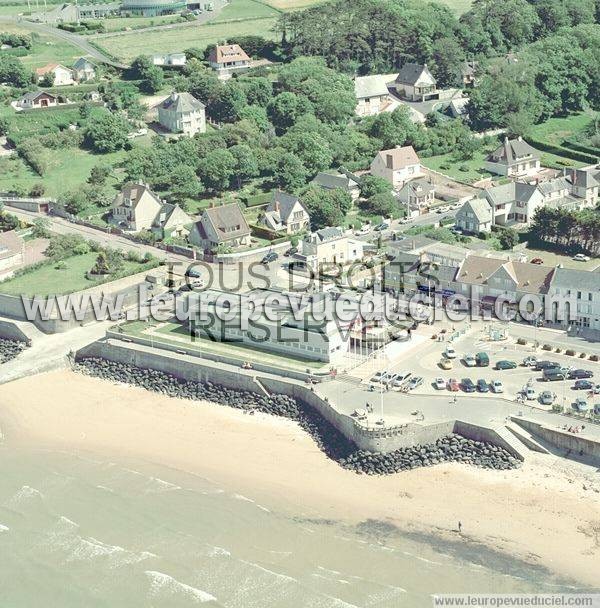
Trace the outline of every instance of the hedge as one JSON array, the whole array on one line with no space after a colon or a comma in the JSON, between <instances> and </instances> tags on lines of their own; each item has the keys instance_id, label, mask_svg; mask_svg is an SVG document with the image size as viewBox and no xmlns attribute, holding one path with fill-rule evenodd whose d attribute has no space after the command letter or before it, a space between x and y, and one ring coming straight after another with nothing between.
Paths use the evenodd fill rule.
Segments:
<instances>
[{"instance_id":1,"label":"hedge","mask_svg":"<svg viewBox=\"0 0 600 608\"><path fill-rule=\"evenodd\" d=\"M594 164L598 162L598 159L594 156L559 146L554 145L543 141L531 138L527 138L527 142L535 148L574 160L590 164Z\"/></svg>"},{"instance_id":2,"label":"hedge","mask_svg":"<svg viewBox=\"0 0 600 608\"><path fill-rule=\"evenodd\" d=\"M254 207L258 206L265 205L271 202L272 198L272 193L259 193L259 194L247 196L247 197L243 199L244 205L247 207Z\"/></svg>"},{"instance_id":3,"label":"hedge","mask_svg":"<svg viewBox=\"0 0 600 608\"><path fill-rule=\"evenodd\" d=\"M572 139L568 138L562 141L562 145L567 148L580 152L591 155L597 158L600 157L600 148L585 145L578 142Z\"/></svg>"}]
</instances>

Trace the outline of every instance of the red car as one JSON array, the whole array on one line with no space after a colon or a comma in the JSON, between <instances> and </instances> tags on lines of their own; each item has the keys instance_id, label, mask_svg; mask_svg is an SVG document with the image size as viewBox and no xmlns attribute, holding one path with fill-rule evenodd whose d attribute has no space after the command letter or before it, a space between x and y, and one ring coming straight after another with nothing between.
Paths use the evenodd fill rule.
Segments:
<instances>
[{"instance_id":1,"label":"red car","mask_svg":"<svg viewBox=\"0 0 600 608\"><path fill-rule=\"evenodd\" d=\"M542 259L538 257L531 260L532 265L533 264L540 265L544 263L543 259Z\"/></svg>"},{"instance_id":2,"label":"red car","mask_svg":"<svg viewBox=\"0 0 600 608\"><path fill-rule=\"evenodd\" d=\"M452 392L458 392L460 388L460 384L458 380L454 378L453 378L448 381L448 390Z\"/></svg>"}]
</instances>

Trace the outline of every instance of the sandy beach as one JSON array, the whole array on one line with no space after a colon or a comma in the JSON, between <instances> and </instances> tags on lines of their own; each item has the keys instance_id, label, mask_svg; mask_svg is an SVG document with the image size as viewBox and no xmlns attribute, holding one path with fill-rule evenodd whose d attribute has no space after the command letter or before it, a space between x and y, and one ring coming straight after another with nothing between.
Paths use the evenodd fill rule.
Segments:
<instances>
[{"instance_id":1,"label":"sandy beach","mask_svg":"<svg viewBox=\"0 0 600 608\"><path fill-rule=\"evenodd\" d=\"M482 544L590 586L598 586L597 566L600 549L600 478L594 471L555 457L534 455L517 471L488 471L451 464L412 471L388 477L364 477L344 470L325 457L295 423L263 415L249 415L214 404L172 399L132 387L118 386L68 371L49 373L0 386L0 426L5 444L100 454L107 459L123 457L202 475L273 508L292 513L356 523L372 518L396 525L401 531L434 534L446 540ZM455 531L459 519L463 525L462 537Z\"/></svg>"}]
</instances>

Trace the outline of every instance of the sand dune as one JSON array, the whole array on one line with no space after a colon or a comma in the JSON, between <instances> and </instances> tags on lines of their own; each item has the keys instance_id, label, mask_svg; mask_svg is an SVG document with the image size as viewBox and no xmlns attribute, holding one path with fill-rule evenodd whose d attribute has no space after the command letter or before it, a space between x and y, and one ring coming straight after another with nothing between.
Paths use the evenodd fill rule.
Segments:
<instances>
[{"instance_id":1,"label":"sand dune","mask_svg":"<svg viewBox=\"0 0 600 608\"><path fill-rule=\"evenodd\" d=\"M54 372L0 386L0 426L6 443L91 452L113 459L123 457L168 466L207 477L272 509L318 517L333 518L353 523L369 519L385 520L406 531L431 533L462 542L478 542L587 584L597 586L597 563L600 545L600 480L593 470L553 457L533 455L520 470L502 472L482 470L451 464L412 471L388 477L366 477L344 470L326 458L294 423L260 414L252 416L221 406L162 397L137 388L118 386L70 372ZM463 523L463 536L454 531L459 520Z\"/></svg>"}]
</instances>

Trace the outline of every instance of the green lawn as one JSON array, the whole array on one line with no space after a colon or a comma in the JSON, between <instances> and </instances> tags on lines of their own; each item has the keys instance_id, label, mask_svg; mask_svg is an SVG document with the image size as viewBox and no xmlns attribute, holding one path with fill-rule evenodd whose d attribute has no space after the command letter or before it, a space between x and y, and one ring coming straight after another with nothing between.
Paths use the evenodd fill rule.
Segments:
<instances>
[{"instance_id":1,"label":"green lawn","mask_svg":"<svg viewBox=\"0 0 600 608\"><path fill-rule=\"evenodd\" d=\"M99 280L88 280L84 274L93 267L98 254L94 252L72 257L65 260L66 268L58 269L55 264L49 264L27 273L0 283L0 293L12 295L22 295L29 296L38 295L43 296L68 294L88 288L103 282ZM133 262L125 261L123 272L119 274L122 276L143 270L143 265Z\"/></svg>"},{"instance_id":2,"label":"green lawn","mask_svg":"<svg viewBox=\"0 0 600 608\"><path fill-rule=\"evenodd\" d=\"M592 118L583 112L565 117L560 117L552 118L543 123L534 126L531 130L531 136L554 145L561 145L564 139L570 137L576 133L582 131L591 124Z\"/></svg>"},{"instance_id":3,"label":"green lawn","mask_svg":"<svg viewBox=\"0 0 600 608\"><path fill-rule=\"evenodd\" d=\"M191 47L202 48L230 37L246 35L259 35L269 39L275 39L274 27L276 20L275 16L241 21L226 21L189 27L174 28L162 31L141 31L128 35L118 35L99 38L90 37L101 47L111 54L126 62L133 59L141 54L147 55L157 53L179 52Z\"/></svg>"},{"instance_id":4,"label":"green lawn","mask_svg":"<svg viewBox=\"0 0 600 608\"><path fill-rule=\"evenodd\" d=\"M437 156L420 158L422 163L427 168L437 171L454 179L459 182L472 183L489 176L490 175L484 168L485 159L488 153L487 151L477 151L471 160L456 161L452 153Z\"/></svg>"},{"instance_id":5,"label":"green lawn","mask_svg":"<svg viewBox=\"0 0 600 608\"><path fill-rule=\"evenodd\" d=\"M226 21L231 21L252 19L273 17L277 17L280 11L269 5L271 3L265 3L254 0L232 0L214 18L210 20L213 23L220 23Z\"/></svg>"},{"instance_id":6,"label":"green lawn","mask_svg":"<svg viewBox=\"0 0 600 608\"><path fill-rule=\"evenodd\" d=\"M164 16L148 17L113 17L101 20L96 20L104 25L105 31L121 31L131 27L132 29L155 26L172 23L179 23L180 17L176 15L162 15Z\"/></svg>"}]
</instances>

